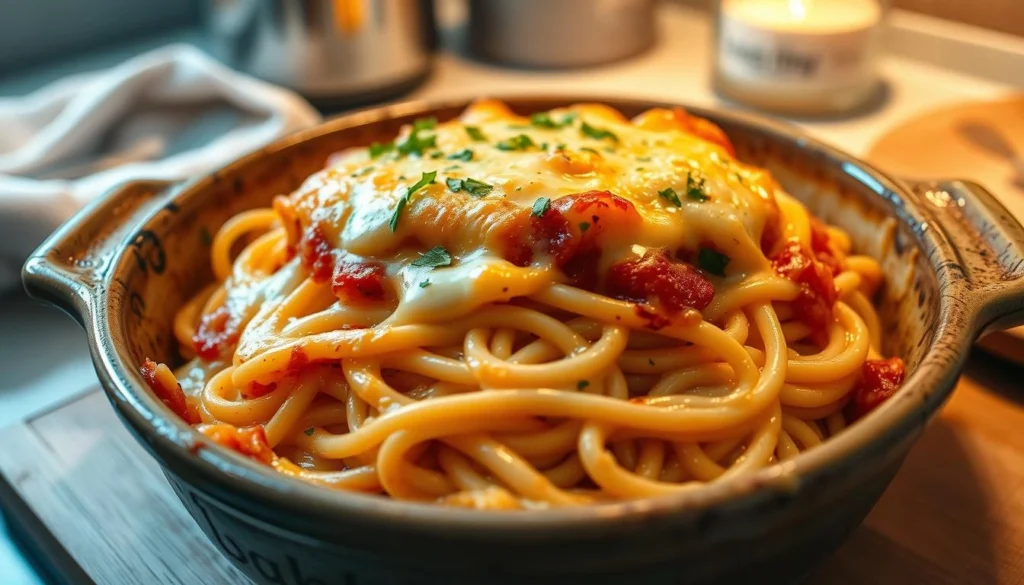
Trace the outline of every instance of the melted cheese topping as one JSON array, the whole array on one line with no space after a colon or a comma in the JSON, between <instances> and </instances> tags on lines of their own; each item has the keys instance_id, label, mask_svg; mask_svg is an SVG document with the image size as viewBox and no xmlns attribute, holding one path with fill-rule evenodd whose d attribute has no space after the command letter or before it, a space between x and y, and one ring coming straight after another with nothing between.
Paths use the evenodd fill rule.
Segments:
<instances>
[{"instance_id":1,"label":"melted cheese topping","mask_svg":"<svg viewBox=\"0 0 1024 585\"><path fill-rule=\"evenodd\" d=\"M603 242L604 265L632 258L647 248L695 250L709 244L729 257L727 275L764 271L768 265L759 243L768 221L778 221L777 186L766 171L737 162L724 147L687 131L672 111L652 109L631 122L607 106L586 104L550 111L545 119L518 117L499 102L481 100L456 119L418 130L405 125L395 143L402 144L413 135L434 144L420 153L403 154L394 149L374 158L367 147L355 148L336 155L328 168L310 177L291 197L301 226L318 225L332 247L363 257L385 261L394 283L400 288L402 304L393 319L400 321L454 317L484 303L528 294L554 278L546 268L518 268L504 261L499 234L530 211L540 197L556 200L586 191L607 191L632 203L642 219L642 228L625 238ZM457 266L430 271L431 288L420 288L419 270L407 266L412 257L435 246L444 246L457 260ZM450 189L448 179L476 180L491 187L485 196ZM426 173L436 173L435 181L411 193L393 231L390 225L403 198ZM688 197L688 184L701 180L703 197ZM670 188L678 199L664 193Z\"/></svg>"}]
</instances>

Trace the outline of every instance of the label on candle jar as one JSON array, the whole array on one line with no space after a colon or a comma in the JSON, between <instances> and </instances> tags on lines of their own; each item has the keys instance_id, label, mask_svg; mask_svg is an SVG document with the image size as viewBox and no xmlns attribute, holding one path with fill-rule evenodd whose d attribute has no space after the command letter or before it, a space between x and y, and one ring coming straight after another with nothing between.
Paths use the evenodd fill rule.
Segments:
<instances>
[{"instance_id":1,"label":"label on candle jar","mask_svg":"<svg viewBox=\"0 0 1024 585\"><path fill-rule=\"evenodd\" d=\"M738 82L783 84L808 89L854 84L874 76L875 56L873 48L873 32L880 20L880 8L872 0L723 0L721 8L718 48L718 65L722 74Z\"/></svg>"}]
</instances>

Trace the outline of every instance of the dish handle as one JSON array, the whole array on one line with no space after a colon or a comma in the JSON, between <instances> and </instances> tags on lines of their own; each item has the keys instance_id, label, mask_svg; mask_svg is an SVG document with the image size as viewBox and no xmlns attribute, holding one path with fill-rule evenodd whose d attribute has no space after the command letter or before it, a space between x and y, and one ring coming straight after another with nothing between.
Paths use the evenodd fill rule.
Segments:
<instances>
[{"instance_id":1,"label":"dish handle","mask_svg":"<svg viewBox=\"0 0 1024 585\"><path fill-rule=\"evenodd\" d=\"M144 234L138 231L142 218L169 200L169 188L177 183L161 180L140 180L126 183L111 189L82 209L60 227L37 248L27 260L21 273L25 289L30 296L54 304L83 324L89 320L94 302L98 298L114 261L122 250Z\"/></svg>"},{"instance_id":2,"label":"dish handle","mask_svg":"<svg viewBox=\"0 0 1024 585\"><path fill-rule=\"evenodd\" d=\"M963 304L979 334L1024 325L1024 228L1002 204L982 186L967 180L940 180L912 183L911 187L928 209L937 226L949 241L960 261L958 265L949 268L962 274L966 289Z\"/></svg>"}]
</instances>

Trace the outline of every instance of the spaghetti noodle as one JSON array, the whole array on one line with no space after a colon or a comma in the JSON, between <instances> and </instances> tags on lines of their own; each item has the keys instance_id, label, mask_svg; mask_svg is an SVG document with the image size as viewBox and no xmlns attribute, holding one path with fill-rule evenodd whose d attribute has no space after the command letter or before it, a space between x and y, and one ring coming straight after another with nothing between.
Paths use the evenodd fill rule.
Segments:
<instances>
[{"instance_id":1,"label":"spaghetti noodle","mask_svg":"<svg viewBox=\"0 0 1024 585\"><path fill-rule=\"evenodd\" d=\"M340 153L293 194L276 198L272 208L244 212L223 225L211 244L215 282L179 310L173 328L187 362L175 372L147 360L142 373L164 403L211 438L288 475L335 488L476 508L539 508L677 493L792 458L839 432L897 390L904 374L902 361L881 359L879 322L870 302L883 277L874 259L852 254L847 235L814 219L763 170L737 161L728 139L715 125L679 110L653 109L631 121L603 105L580 105L520 118L497 101L480 101L449 123L426 118L404 128L395 141Z\"/></svg>"}]
</instances>

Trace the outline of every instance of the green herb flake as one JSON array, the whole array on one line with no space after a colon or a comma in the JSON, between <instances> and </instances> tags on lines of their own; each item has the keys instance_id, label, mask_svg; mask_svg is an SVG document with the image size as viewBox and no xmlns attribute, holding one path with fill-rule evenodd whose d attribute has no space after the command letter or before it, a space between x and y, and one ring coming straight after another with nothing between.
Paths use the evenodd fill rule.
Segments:
<instances>
[{"instance_id":1,"label":"green herb flake","mask_svg":"<svg viewBox=\"0 0 1024 585\"><path fill-rule=\"evenodd\" d=\"M414 267L424 267L433 268L446 266L450 266L452 262L452 258L446 249L442 246L436 246L422 255L411 263Z\"/></svg>"},{"instance_id":2,"label":"green herb flake","mask_svg":"<svg viewBox=\"0 0 1024 585\"><path fill-rule=\"evenodd\" d=\"M721 276L725 276L725 269L731 260L727 255L710 248L701 248L698 254L698 264L700 268L714 275Z\"/></svg>"},{"instance_id":3,"label":"green herb flake","mask_svg":"<svg viewBox=\"0 0 1024 585\"><path fill-rule=\"evenodd\" d=\"M560 143L555 146L556 151L557 150L564 150L567 148L565 143Z\"/></svg>"},{"instance_id":4,"label":"green herb flake","mask_svg":"<svg viewBox=\"0 0 1024 585\"><path fill-rule=\"evenodd\" d=\"M397 151L402 155L414 155L421 156L425 150L436 147L436 135L421 136L418 130L414 130L410 135L396 145Z\"/></svg>"},{"instance_id":5,"label":"green herb flake","mask_svg":"<svg viewBox=\"0 0 1024 585\"><path fill-rule=\"evenodd\" d=\"M549 144L548 142L542 142L539 147L542 150L548 150Z\"/></svg>"},{"instance_id":6,"label":"green herb flake","mask_svg":"<svg viewBox=\"0 0 1024 585\"><path fill-rule=\"evenodd\" d=\"M601 140L607 138L615 142L619 141L618 137L613 133L605 129L603 129L592 126L585 122L582 122L580 129L582 134L589 137L597 140Z\"/></svg>"},{"instance_id":7,"label":"green herb flake","mask_svg":"<svg viewBox=\"0 0 1024 585\"><path fill-rule=\"evenodd\" d=\"M565 127L570 125L576 120L576 113L570 113L566 115L559 121L554 120L548 112L541 112L530 115L530 124L536 127L550 129L556 129Z\"/></svg>"},{"instance_id":8,"label":"green herb flake","mask_svg":"<svg viewBox=\"0 0 1024 585\"><path fill-rule=\"evenodd\" d=\"M460 168L460 165L456 164L452 164L454 165L448 165L450 166L444 168L443 170L447 172L449 171L456 170Z\"/></svg>"},{"instance_id":9,"label":"green herb flake","mask_svg":"<svg viewBox=\"0 0 1024 585\"><path fill-rule=\"evenodd\" d=\"M551 200L545 197L539 197L534 203L531 211L531 215L539 218L544 216L550 208Z\"/></svg>"},{"instance_id":10,"label":"green herb flake","mask_svg":"<svg viewBox=\"0 0 1024 585\"><path fill-rule=\"evenodd\" d=\"M647 156L640 156L642 157L637 157L637 160L641 162L649 162L652 160L651 157Z\"/></svg>"},{"instance_id":11,"label":"green herb flake","mask_svg":"<svg viewBox=\"0 0 1024 585\"><path fill-rule=\"evenodd\" d=\"M465 130L467 134L473 141L482 142L488 140L484 134L478 127L474 126L465 126Z\"/></svg>"},{"instance_id":12,"label":"green herb flake","mask_svg":"<svg viewBox=\"0 0 1024 585\"><path fill-rule=\"evenodd\" d=\"M448 156L448 160L460 160L466 162L472 161L474 155L473 151L467 148L452 154Z\"/></svg>"},{"instance_id":13,"label":"green herb flake","mask_svg":"<svg viewBox=\"0 0 1024 585\"><path fill-rule=\"evenodd\" d=\"M443 157L444 156L443 152L439 151L435 151L430 154L430 158L433 159L438 159Z\"/></svg>"},{"instance_id":14,"label":"green herb flake","mask_svg":"<svg viewBox=\"0 0 1024 585\"><path fill-rule=\"evenodd\" d=\"M307 436L312 436L314 432L314 427L310 427L304 430L304 434Z\"/></svg>"},{"instance_id":15,"label":"green herb flake","mask_svg":"<svg viewBox=\"0 0 1024 585\"><path fill-rule=\"evenodd\" d=\"M584 151L586 151L596 155L600 155L600 153L596 150L592 148L588 147L580 147L579 150Z\"/></svg>"},{"instance_id":16,"label":"green herb flake","mask_svg":"<svg viewBox=\"0 0 1024 585\"><path fill-rule=\"evenodd\" d=\"M399 199L390 221L389 226L392 232L396 231L401 214L407 204L412 194L423 187L434 182L438 171L431 171L422 173L421 179L407 189L406 193Z\"/></svg>"},{"instance_id":17,"label":"green herb flake","mask_svg":"<svg viewBox=\"0 0 1024 585\"><path fill-rule=\"evenodd\" d=\"M426 288L430 286L431 285L431 281L429 279L425 279L418 284L419 288Z\"/></svg>"},{"instance_id":18,"label":"green herb flake","mask_svg":"<svg viewBox=\"0 0 1024 585\"><path fill-rule=\"evenodd\" d=\"M667 188L657 193L662 198L672 203L677 207L681 207L682 203L678 195L673 188Z\"/></svg>"},{"instance_id":19,"label":"green herb flake","mask_svg":"<svg viewBox=\"0 0 1024 585\"><path fill-rule=\"evenodd\" d=\"M577 389L581 391L588 387L590 385L589 381L585 380L579 380L576 385Z\"/></svg>"},{"instance_id":20,"label":"green herb flake","mask_svg":"<svg viewBox=\"0 0 1024 585\"><path fill-rule=\"evenodd\" d=\"M413 130L416 131L430 130L435 128L437 124L437 118L432 116L431 117L423 118L416 119L413 123Z\"/></svg>"},{"instance_id":21,"label":"green herb flake","mask_svg":"<svg viewBox=\"0 0 1024 585\"><path fill-rule=\"evenodd\" d=\"M582 222L578 225L581 231L581 233L585 233L590 227L591 224L587 222Z\"/></svg>"},{"instance_id":22,"label":"green herb flake","mask_svg":"<svg viewBox=\"0 0 1024 585\"><path fill-rule=\"evenodd\" d=\"M548 113L544 112L540 112L530 115L530 121L531 125L541 128L554 129L559 127L557 123L552 119Z\"/></svg>"},{"instance_id":23,"label":"green herb flake","mask_svg":"<svg viewBox=\"0 0 1024 585\"><path fill-rule=\"evenodd\" d=\"M462 181L462 189L474 196L479 197L485 196L491 192L494 186L471 178L467 178Z\"/></svg>"},{"instance_id":24,"label":"green herb flake","mask_svg":"<svg viewBox=\"0 0 1024 585\"><path fill-rule=\"evenodd\" d=\"M496 146L499 150L508 151L525 150L531 147L535 146L535 144L529 136L525 134L520 134L497 143Z\"/></svg>"},{"instance_id":25,"label":"green herb flake","mask_svg":"<svg viewBox=\"0 0 1024 585\"><path fill-rule=\"evenodd\" d=\"M686 196L691 200L702 202L706 201L710 198L706 190L704 178L695 178L692 173L687 176Z\"/></svg>"},{"instance_id":26,"label":"green herb flake","mask_svg":"<svg viewBox=\"0 0 1024 585\"><path fill-rule=\"evenodd\" d=\"M470 178L463 179L451 178L447 178L446 183L450 191L455 192L464 191L473 196L478 197L483 197L490 193L493 189L492 185Z\"/></svg>"},{"instance_id":27,"label":"green herb flake","mask_svg":"<svg viewBox=\"0 0 1024 585\"><path fill-rule=\"evenodd\" d=\"M371 159L375 159L385 154L394 150L395 146L394 142L381 143L379 142L373 142L369 148L369 152Z\"/></svg>"}]
</instances>

